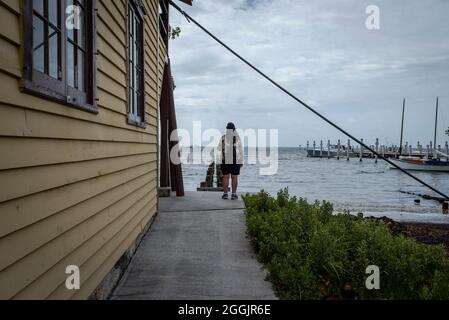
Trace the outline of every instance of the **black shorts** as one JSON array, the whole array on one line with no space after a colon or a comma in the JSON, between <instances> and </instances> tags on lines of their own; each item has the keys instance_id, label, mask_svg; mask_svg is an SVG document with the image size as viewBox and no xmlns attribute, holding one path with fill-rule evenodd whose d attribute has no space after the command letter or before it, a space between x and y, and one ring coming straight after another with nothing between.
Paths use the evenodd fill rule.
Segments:
<instances>
[{"instance_id":1,"label":"black shorts","mask_svg":"<svg viewBox=\"0 0 449 320\"><path fill-rule=\"evenodd\" d=\"M240 175L241 164L221 164L221 170L223 175L228 175L230 174L236 176Z\"/></svg>"}]
</instances>

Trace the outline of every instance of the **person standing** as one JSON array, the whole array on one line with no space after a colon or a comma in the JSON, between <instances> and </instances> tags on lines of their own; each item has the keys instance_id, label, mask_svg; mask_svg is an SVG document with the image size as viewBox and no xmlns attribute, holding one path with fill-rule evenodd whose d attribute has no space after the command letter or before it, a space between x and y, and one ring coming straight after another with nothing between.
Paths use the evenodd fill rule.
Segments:
<instances>
[{"instance_id":1,"label":"person standing","mask_svg":"<svg viewBox=\"0 0 449 320\"><path fill-rule=\"evenodd\" d=\"M243 149L241 140L236 130L235 124L231 122L226 125L226 134L221 137L218 149L218 153L221 159L221 169L223 177L223 188L224 192L221 199L228 200L229 182L231 177L231 185L232 191L231 200L238 200L237 190L238 186L238 178L240 174L241 167L243 166Z\"/></svg>"}]
</instances>

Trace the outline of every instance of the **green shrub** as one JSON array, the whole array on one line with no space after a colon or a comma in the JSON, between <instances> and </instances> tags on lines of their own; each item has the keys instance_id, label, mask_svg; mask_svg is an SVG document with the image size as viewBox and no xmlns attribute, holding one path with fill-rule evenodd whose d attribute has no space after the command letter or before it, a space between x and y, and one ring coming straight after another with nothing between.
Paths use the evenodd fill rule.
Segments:
<instances>
[{"instance_id":1,"label":"green shrub","mask_svg":"<svg viewBox=\"0 0 449 320\"><path fill-rule=\"evenodd\" d=\"M278 297L282 299L322 299L328 297L344 298L344 290L350 288L361 299L449 299L449 260L442 246L430 246L419 244L413 239L392 235L384 223L352 216L347 212L335 215L331 204L327 202L317 202L310 204L307 200L289 196L288 189L283 189L275 198L263 191L256 195L248 195L244 197L248 235L258 252L259 259L268 269L268 278L272 283ZM380 290L367 290L365 283L368 276L365 272L368 265L377 265L380 270Z\"/></svg>"}]
</instances>

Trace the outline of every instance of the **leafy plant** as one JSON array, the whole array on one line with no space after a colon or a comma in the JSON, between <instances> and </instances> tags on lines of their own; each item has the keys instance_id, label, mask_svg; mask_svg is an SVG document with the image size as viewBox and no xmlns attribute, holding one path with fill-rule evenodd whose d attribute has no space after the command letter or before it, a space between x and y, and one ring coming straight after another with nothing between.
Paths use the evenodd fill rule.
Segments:
<instances>
[{"instance_id":1,"label":"leafy plant","mask_svg":"<svg viewBox=\"0 0 449 320\"><path fill-rule=\"evenodd\" d=\"M385 224L353 216L348 213L333 214L333 209L330 203L317 201L311 205L307 200L289 196L288 189L283 189L274 197L263 191L256 195L246 195L244 199L246 207L246 219L248 235L258 252L258 257L268 270L268 278L272 283L278 297L282 299L313 299L336 298L343 299L348 290L360 299L449 299L449 261L443 247L417 244L415 240L401 236L393 236ZM369 264L380 267L381 290L368 290L364 284L368 276L365 272Z\"/></svg>"},{"instance_id":2,"label":"leafy plant","mask_svg":"<svg viewBox=\"0 0 449 320\"><path fill-rule=\"evenodd\" d=\"M181 32L181 31L180 27L174 27L174 28L170 26L169 27L169 37L173 40L174 40L178 37L180 36Z\"/></svg>"}]
</instances>

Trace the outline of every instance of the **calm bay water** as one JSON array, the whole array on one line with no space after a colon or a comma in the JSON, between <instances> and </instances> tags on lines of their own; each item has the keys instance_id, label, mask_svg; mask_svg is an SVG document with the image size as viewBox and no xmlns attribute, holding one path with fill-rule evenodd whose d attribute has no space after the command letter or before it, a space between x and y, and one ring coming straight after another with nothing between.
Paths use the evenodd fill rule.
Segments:
<instances>
[{"instance_id":1,"label":"calm bay water","mask_svg":"<svg viewBox=\"0 0 449 320\"><path fill-rule=\"evenodd\" d=\"M336 211L348 210L353 213L362 212L366 215L381 216L387 216L402 221L416 221L440 223L449 223L449 215L443 215L441 204L435 201L421 199L421 205L415 205L413 201L419 197L399 192L406 191L438 196L398 170L390 169L387 163L379 161L376 165L374 159L365 159L361 162L353 157L350 161L331 159L307 158L305 152L295 148L279 148L279 165L277 174L272 176L263 176L259 174L260 165L245 165L242 169L239 187L239 192L257 192L263 189L274 195L282 188L288 187L291 195L306 198L310 201L319 200L326 200L333 203ZM201 165L183 164L185 189L189 191L195 191L201 181L205 180L207 165ZM414 174L437 189L449 195L449 173L437 173L415 172Z\"/></svg>"}]
</instances>

